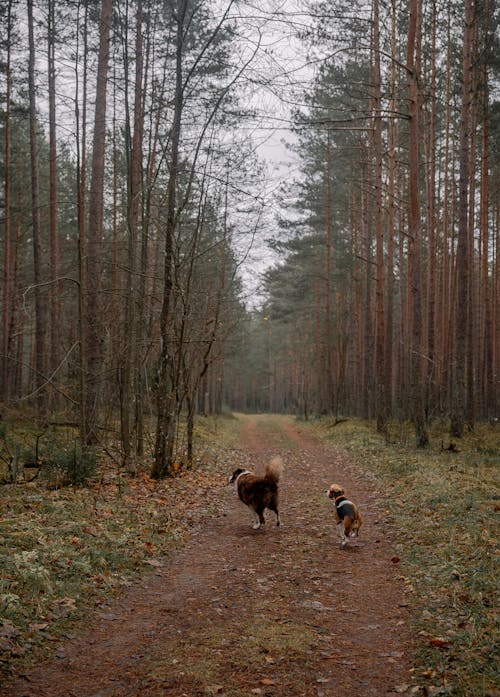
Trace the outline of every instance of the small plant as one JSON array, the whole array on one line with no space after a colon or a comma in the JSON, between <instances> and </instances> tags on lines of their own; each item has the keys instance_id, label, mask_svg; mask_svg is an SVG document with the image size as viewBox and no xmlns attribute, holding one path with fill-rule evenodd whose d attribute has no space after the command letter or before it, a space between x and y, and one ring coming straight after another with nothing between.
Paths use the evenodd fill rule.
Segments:
<instances>
[{"instance_id":1,"label":"small plant","mask_svg":"<svg viewBox=\"0 0 500 697\"><path fill-rule=\"evenodd\" d=\"M84 486L91 477L95 475L98 466L97 453L96 449L91 447L83 447L79 444L75 442L72 447L53 451L50 456L44 464L44 468L46 473L52 481L52 484L57 487L70 485L79 486Z\"/></svg>"}]
</instances>

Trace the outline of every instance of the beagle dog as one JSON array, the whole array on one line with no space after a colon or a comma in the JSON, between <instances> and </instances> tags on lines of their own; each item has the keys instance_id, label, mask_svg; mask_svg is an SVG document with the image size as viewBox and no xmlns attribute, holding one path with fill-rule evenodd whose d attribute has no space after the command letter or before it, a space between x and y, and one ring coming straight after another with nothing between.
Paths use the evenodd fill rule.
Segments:
<instances>
[{"instance_id":1,"label":"beagle dog","mask_svg":"<svg viewBox=\"0 0 500 697\"><path fill-rule=\"evenodd\" d=\"M333 500L335 507L335 512L337 525L341 525L340 530L342 548L346 545L350 536L358 536L362 523L362 519L355 504L344 495L344 489L341 485L333 483L326 492L329 499Z\"/></svg>"}]
</instances>

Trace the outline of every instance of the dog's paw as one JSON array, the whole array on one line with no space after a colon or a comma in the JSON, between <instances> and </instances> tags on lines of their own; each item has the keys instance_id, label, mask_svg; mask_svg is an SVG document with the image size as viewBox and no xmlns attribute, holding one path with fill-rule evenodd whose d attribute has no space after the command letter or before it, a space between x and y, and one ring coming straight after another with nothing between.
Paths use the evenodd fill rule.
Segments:
<instances>
[{"instance_id":1,"label":"dog's paw","mask_svg":"<svg viewBox=\"0 0 500 697\"><path fill-rule=\"evenodd\" d=\"M252 524L252 528L255 530L257 530L261 528L261 524L259 522Z\"/></svg>"}]
</instances>

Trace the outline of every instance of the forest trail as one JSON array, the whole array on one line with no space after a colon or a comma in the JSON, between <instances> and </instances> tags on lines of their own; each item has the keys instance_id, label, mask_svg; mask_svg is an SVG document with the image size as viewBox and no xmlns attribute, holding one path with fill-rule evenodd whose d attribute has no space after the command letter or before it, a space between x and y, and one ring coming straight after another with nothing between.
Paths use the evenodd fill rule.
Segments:
<instances>
[{"instance_id":1,"label":"forest trail","mask_svg":"<svg viewBox=\"0 0 500 697\"><path fill-rule=\"evenodd\" d=\"M37 665L11 685L0 688L1 697L195 697L203 695L289 697L361 697L411 693L411 644L403 585L397 575L391 530L386 521L372 478L349 462L343 452L322 444L288 417L240 416L241 441L233 464L261 471L269 458L280 453L286 465L280 489L282 528L275 527L273 514L267 514L266 530L252 530L253 514L237 500L233 487L221 484L220 490L206 494L218 498L221 512L195 529L185 545L141 585L130 589L115 603L91 617L79 635L56 650L54 657ZM341 550L326 489L333 480L339 480L360 507L364 520L360 538Z\"/></svg>"}]
</instances>

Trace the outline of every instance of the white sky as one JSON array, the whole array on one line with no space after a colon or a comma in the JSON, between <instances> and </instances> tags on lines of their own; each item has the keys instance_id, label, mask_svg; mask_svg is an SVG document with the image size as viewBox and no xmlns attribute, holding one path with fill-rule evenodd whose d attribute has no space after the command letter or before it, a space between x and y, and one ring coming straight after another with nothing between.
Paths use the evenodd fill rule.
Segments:
<instances>
[{"instance_id":1,"label":"white sky","mask_svg":"<svg viewBox=\"0 0 500 697\"><path fill-rule=\"evenodd\" d=\"M266 202L250 247L250 236L246 237L240 250L242 261L241 271L249 297L256 294L259 282L259 273L274 262L272 253L265 244L265 240L277 234L276 216L277 194L282 184L293 179L298 165L297 160L285 144L293 139L290 127L291 107L301 86L310 82L314 71L307 61L305 46L298 37L298 32L308 26L308 15L305 9L305 0L242 0L232 5L230 15L240 17L241 38L236 55L243 64L260 40L259 50L242 80L242 87L257 115L247 133L259 158L265 161L267 176L258 193ZM75 54L78 46L65 45L57 54L58 117L58 137L73 147L75 142ZM46 95L46 33L38 26L35 30L38 53L37 63L40 85L38 108L47 114ZM213 0L223 13L231 0ZM94 89L90 83L88 97L92 98ZM87 117L91 125L92 114L88 112ZM108 119L111 119L111 107L108 111ZM22 6L19 10L22 19Z\"/></svg>"},{"instance_id":2,"label":"white sky","mask_svg":"<svg viewBox=\"0 0 500 697\"><path fill-rule=\"evenodd\" d=\"M258 113L258 119L252 134L258 156L266 162L267 179L264 192L265 208L251 248L242 267L242 274L248 295L247 301L250 306L258 304L259 274L276 261L272 251L265 245L265 240L278 235L277 218L277 195L281 186L294 178L298 168L298 160L292 151L285 146L293 140L294 136L290 129L292 107L302 87L310 83L313 76L313 68L308 62L305 45L298 37L298 32L308 26L309 19L302 0L269 0L258 5L246 5L244 9L250 19L246 25L247 30L261 33L261 47L251 69L251 77L260 84L255 87L251 104ZM250 43L253 37L248 36Z\"/></svg>"}]
</instances>

